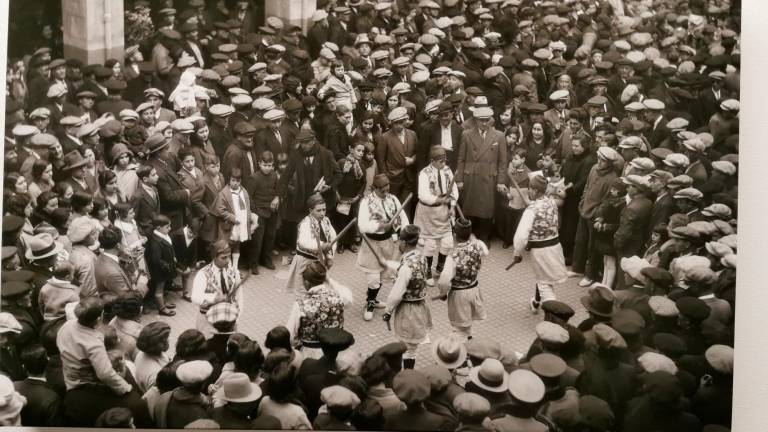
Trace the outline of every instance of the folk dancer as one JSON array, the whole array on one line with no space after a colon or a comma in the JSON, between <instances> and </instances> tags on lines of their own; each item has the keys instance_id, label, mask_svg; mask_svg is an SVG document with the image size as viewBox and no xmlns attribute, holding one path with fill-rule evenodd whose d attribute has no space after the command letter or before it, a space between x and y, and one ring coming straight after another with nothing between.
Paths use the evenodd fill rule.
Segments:
<instances>
[{"instance_id":1,"label":"folk dancer","mask_svg":"<svg viewBox=\"0 0 768 432\"><path fill-rule=\"evenodd\" d=\"M393 277L392 270L386 263L390 262L397 263L400 258L397 237L401 228L409 223L408 218L404 211L398 212L401 207L401 203L397 197L389 193L390 186L388 177L384 173L374 176L372 192L366 195L361 201L358 213L358 230L365 238L358 252L357 264L366 275L367 291L366 304L363 313L363 319L369 321L373 318L374 310L384 308L384 303L380 302L377 298L383 280Z\"/></svg>"},{"instance_id":2,"label":"folk dancer","mask_svg":"<svg viewBox=\"0 0 768 432\"><path fill-rule=\"evenodd\" d=\"M403 368L408 369L413 369L416 361L416 350L418 345L428 340L428 332L432 327L431 313L426 302L427 290L427 261L417 248L421 229L415 225L406 225L401 229L398 246L402 256L396 279L388 298L383 320L388 323L394 317L394 332L397 339L404 343L407 348L403 356Z\"/></svg>"},{"instance_id":3,"label":"folk dancer","mask_svg":"<svg viewBox=\"0 0 768 432\"><path fill-rule=\"evenodd\" d=\"M432 269L433 259L437 254L437 262L435 271L438 278L443 269L447 257L451 252L453 248L452 222L454 209L459 196L458 189L453 180L453 173L446 163L447 154L444 148L440 146L433 146L429 153L430 164L419 172L418 189L418 195L419 201L416 208L414 224L421 228L420 246L428 264L428 284L433 286Z\"/></svg>"},{"instance_id":4,"label":"folk dancer","mask_svg":"<svg viewBox=\"0 0 768 432\"><path fill-rule=\"evenodd\" d=\"M533 313L537 313L542 303L548 300L556 300L553 285L563 282L567 277L567 272L562 247L559 241L558 232L558 208L554 199L546 194L547 188L547 180L540 174L531 179L529 191L530 203L523 213L514 237L514 259L516 263L522 261L523 250L529 250L536 279L535 293L530 302L530 306Z\"/></svg>"},{"instance_id":5,"label":"folk dancer","mask_svg":"<svg viewBox=\"0 0 768 432\"><path fill-rule=\"evenodd\" d=\"M439 278L438 285L441 300L447 300L449 321L455 332L461 336L465 342L472 337L472 327L473 321L484 320L487 316L478 282L478 276L482 262L482 257L488 255L488 248L483 242L473 237L471 220L460 218L455 221L454 230L456 237L456 246L446 261L444 269Z\"/></svg>"},{"instance_id":6,"label":"folk dancer","mask_svg":"<svg viewBox=\"0 0 768 432\"><path fill-rule=\"evenodd\" d=\"M320 331L327 328L344 328L344 306L348 303L349 299L342 296L339 291L331 287L326 276L327 270L323 264L318 261L313 261L308 264L302 274L303 283L305 291L296 301L293 306L286 326L291 333L293 345L299 347L306 358L318 358L322 356L321 346L319 336Z\"/></svg>"},{"instance_id":7,"label":"folk dancer","mask_svg":"<svg viewBox=\"0 0 768 432\"><path fill-rule=\"evenodd\" d=\"M312 262L322 260L323 264L329 268L336 249L336 245L329 243L335 238L337 234L331 223L330 219L326 216L327 211L326 202L320 194L312 194L307 201L309 214L299 223L296 250L296 254L291 263L290 274L286 284L286 290L299 296L304 290L304 284L302 275L307 266Z\"/></svg>"},{"instance_id":8,"label":"folk dancer","mask_svg":"<svg viewBox=\"0 0 768 432\"><path fill-rule=\"evenodd\" d=\"M219 303L228 302L233 304L238 310L238 319L244 306L244 292L239 287L243 281L240 273L232 261L232 251L228 240L222 238L211 245L213 260L208 264L199 270L195 276L191 293L191 299L193 303L199 306L199 313L196 320L196 328L209 338L216 332L208 320L206 314L211 307Z\"/></svg>"}]
</instances>

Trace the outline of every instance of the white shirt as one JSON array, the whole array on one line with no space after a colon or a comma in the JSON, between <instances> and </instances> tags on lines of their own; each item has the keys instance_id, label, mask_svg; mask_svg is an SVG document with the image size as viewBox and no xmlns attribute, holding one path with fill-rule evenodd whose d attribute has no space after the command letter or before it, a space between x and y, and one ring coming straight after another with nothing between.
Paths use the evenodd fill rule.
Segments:
<instances>
[{"instance_id":1,"label":"white shirt","mask_svg":"<svg viewBox=\"0 0 768 432\"><path fill-rule=\"evenodd\" d=\"M450 124L447 126L441 126L441 146L445 149L450 151L454 150L453 149L452 137Z\"/></svg>"},{"instance_id":2,"label":"white shirt","mask_svg":"<svg viewBox=\"0 0 768 432\"><path fill-rule=\"evenodd\" d=\"M197 273L194 279L190 296L193 304L201 305L206 301L210 302L214 301L217 293L205 293L208 281L206 274L207 266L197 272ZM237 291L236 298L236 303L239 305L244 305L244 291L241 289ZM231 290L239 284L241 283L239 272L235 272L234 287L227 287ZM215 266L215 264L211 263L215 277L220 277L221 268ZM225 273L229 270L225 267Z\"/></svg>"}]
</instances>

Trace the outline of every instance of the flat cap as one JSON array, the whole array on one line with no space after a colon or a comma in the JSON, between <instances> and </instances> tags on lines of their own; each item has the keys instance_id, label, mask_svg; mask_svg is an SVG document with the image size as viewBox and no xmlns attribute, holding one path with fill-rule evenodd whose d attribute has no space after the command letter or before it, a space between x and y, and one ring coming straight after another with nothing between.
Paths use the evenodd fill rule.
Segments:
<instances>
[{"instance_id":1,"label":"flat cap","mask_svg":"<svg viewBox=\"0 0 768 432\"><path fill-rule=\"evenodd\" d=\"M702 192L697 189L692 187L690 187L683 189L679 190L674 193L673 198L678 199L686 199L698 202L702 200L703 196Z\"/></svg>"},{"instance_id":2,"label":"flat cap","mask_svg":"<svg viewBox=\"0 0 768 432\"><path fill-rule=\"evenodd\" d=\"M410 369L404 369L397 373L394 378L392 384L392 390L399 399L407 404L422 402L430 396L431 388L430 384L425 375L418 371Z\"/></svg>"},{"instance_id":3,"label":"flat cap","mask_svg":"<svg viewBox=\"0 0 768 432\"><path fill-rule=\"evenodd\" d=\"M680 314L695 322L700 322L706 319L710 315L711 311L710 307L702 300L696 297L680 297L675 303Z\"/></svg>"},{"instance_id":4,"label":"flat cap","mask_svg":"<svg viewBox=\"0 0 768 432\"><path fill-rule=\"evenodd\" d=\"M547 321L543 321L536 324L535 330L538 338L544 342L556 344L563 344L569 341L569 334L567 330L560 325Z\"/></svg>"},{"instance_id":5,"label":"flat cap","mask_svg":"<svg viewBox=\"0 0 768 432\"><path fill-rule=\"evenodd\" d=\"M539 376L549 378L555 378L561 376L568 369L565 361L556 355L549 353L542 353L534 356L530 361L531 370Z\"/></svg>"},{"instance_id":6,"label":"flat cap","mask_svg":"<svg viewBox=\"0 0 768 432\"><path fill-rule=\"evenodd\" d=\"M244 136L253 135L256 131L255 127L248 122L242 121L237 123L234 127L234 131L236 135L242 135Z\"/></svg>"},{"instance_id":7,"label":"flat cap","mask_svg":"<svg viewBox=\"0 0 768 432\"><path fill-rule=\"evenodd\" d=\"M569 319L575 315L575 311L567 304L561 301L557 300L549 300L542 303L542 310L547 313L551 314L565 321L569 320Z\"/></svg>"},{"instance_id":8,"label":"flat cap","mask_svg":"<svg viewBox=\"0 0 768 432\"><path fill-rule=\"evenodd\" d=\"M678 369L673 360L666 356L666 355L654 352L646 352L637 359L638 363L644 372L651 373L658 371L663 371L673 375L677 373Z\"/></svg>"},{"instance_id":9,"label":"flat cap","mask_svg":"<svg viewBox=\"0 0 768 432\"><path fill-rule=\"evenodd\" d=\"M184 384L189 385L201 382L207 379L213 371L212 365L208 361L196 360L185 362L176 368L176 377Z\"/></svg>"}]
</instances>

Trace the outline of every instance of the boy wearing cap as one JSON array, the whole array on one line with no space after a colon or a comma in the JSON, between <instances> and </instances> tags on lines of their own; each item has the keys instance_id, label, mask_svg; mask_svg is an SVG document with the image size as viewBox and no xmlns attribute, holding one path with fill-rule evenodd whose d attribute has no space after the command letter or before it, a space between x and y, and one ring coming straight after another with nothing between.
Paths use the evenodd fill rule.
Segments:
<instances>
[{"instance_id":1,"label":"boy wearing cap","mask_svg":"<svg viewBox=\"0 0 768 432\"><path fill-rule=\"evenodd\" d=\"M429 152L429 165L420 171L418 182L418 202L414 221L422 230L420 241L428 264L428 278L432 280L432 263L435 255L437 255L437 264L436 271L438 278L442 270L447 256L453 248L453 239L451 231L451 225L454 209L459 196L458 189L453 181L454 175L446 165L446 153L442 146L433 146Z\"/></svg>"},{"instance_id":2,"label":"boy wearing cap","mask_svg":"<svg viewBox=\"0 0 768 432\"><path fill-rule=\"evenodd\" d=\"M363 237L363 242L358 252L357 264L366 275L367 290L366 303L363 315L364 320L368 321L373 318L374 308L383 308L384 304L376 299L382 284L382 279L388 276L391 270L386 261L394 261L399 259L399 251L397 245L397 234L403 226L408 225L409 221L404 211L400 211L402 205L397 197L389 193L389 178L383 174L374 175L372 192L364 196L360 203L358 213L358 229Z\"/></svg>"},{"instance_id":3,"label":"boy wearing cap","mask_svg":"<svg viewBox=\"0 0 768 432\"><path fill-rule=\"evenodd\" d=\"M536 176L531 180L529 191L530 203L523 213L514 237L514 262L522 261L523 250L529 250L536 278L536 283L534 295L530 302L532 312L537 314L542 302L556 299L553 285L562 282L567 276L562 248L559 241L558 232L558 209L555 200L546 194L547 186L547 180L541 176Z\"/></svg>"}]
</instances>

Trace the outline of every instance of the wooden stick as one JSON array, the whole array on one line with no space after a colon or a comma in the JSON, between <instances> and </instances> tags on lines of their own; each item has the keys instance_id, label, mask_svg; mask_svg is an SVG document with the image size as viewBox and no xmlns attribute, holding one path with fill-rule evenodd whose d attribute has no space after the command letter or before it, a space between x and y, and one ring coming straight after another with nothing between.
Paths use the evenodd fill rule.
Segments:
<instances>
[{"instance_id":1,"label":"wooden stick","mask_svg":"<svg viewBox=\"0 0 768 432\"><path fill-rule=\"evenodd\" d=\"M341 238L357 221L357 217L355 217L344 227L330 243L330 246L334 244L341 239Z\"/></svg>"},{"instance_id":2,"label":"wooden stick","mask_svg":"<svg viewBox=\"0 0 768 432\"><path fill-rule=\"evenodd\" d=\"M524 202L525 202L526 206L530 204L530 202L529 198L522 193L521 189L516 181L513 177L509 176L508 176L512 182L516 190L520 195Z\"/></svg>"},{"instance_id":3,"label":"wooden stick","mask_svg":"<svg viewBox=\"0 0 768 432\"><path fill-rule=\"evenodd\" d=\"M392 217L388 223L392 223L399 215L404 209L405 207L410 201L413 197L413 193L410 193L403 202L402 202L400 207L393 217Z\"/></svg>"},{"instance_id":4,"label":"wooden stick","mask_svg":"<svg viewBox=\"0 0 768 432\"><path fill-rule=\"evenodd\" d=\"M513 261L513 262L508 265L505 269L505 271L507 271L509 270L517 264L522 261L522 258L520 257L516 257Z\"/></svg>"},{"instance_id":5,"label":"wooden stick","mask_svg":"<svg viewBox=\"0 0 768 432\"><path fill-rule=\"evenodd\" d=\"M461 208L457 202L455 208L458 213L458 214L461 219L466 219Z\"/></svg>"}]
</instances>

